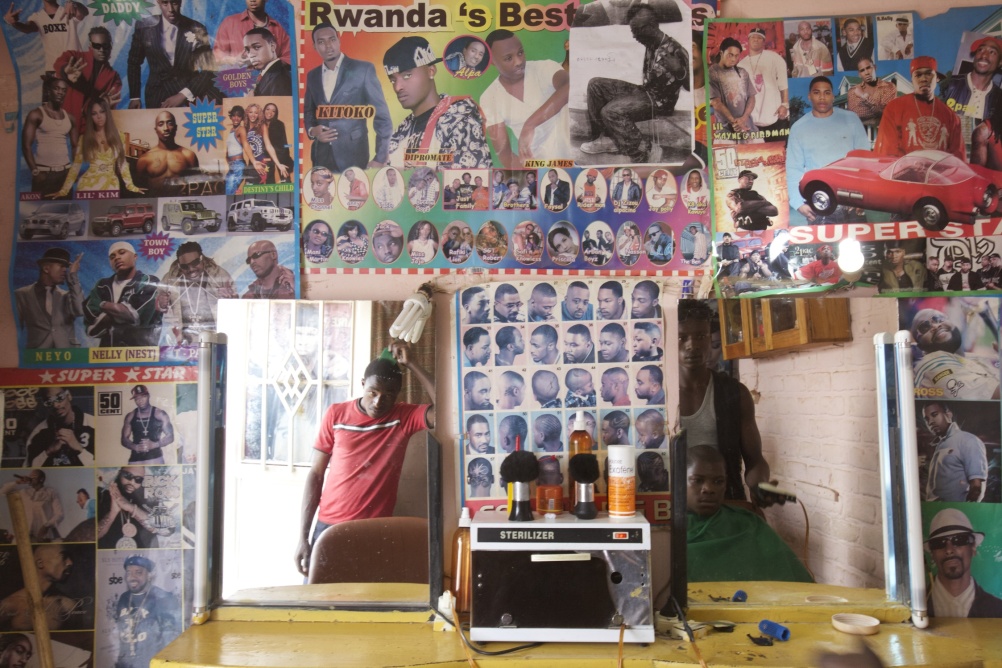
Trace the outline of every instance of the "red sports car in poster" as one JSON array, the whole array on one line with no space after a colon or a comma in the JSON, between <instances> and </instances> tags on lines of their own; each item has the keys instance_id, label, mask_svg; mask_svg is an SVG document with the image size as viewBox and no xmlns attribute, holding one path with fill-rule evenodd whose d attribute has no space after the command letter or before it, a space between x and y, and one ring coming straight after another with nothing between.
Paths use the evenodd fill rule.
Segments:
<instances>
[{"instance_id":1,"label":"red sports car in poster","mask_svg":"<svg viewBox=\"0 0 1002 668\"><path fill-rule=\"evenodd\" d=\"M822 168L807 171L799 185L800 191L813 211L821 215L832 214L838 205L888 212L908 217L913 216L925 229L941 231L950 222L973 223L976 216L991 214L995 209L1002 180L1002 173L966 163L951 154L935 150L916 151L901 157L881 156L867 150L852 150L845 157Z\"/></svg>"}]
</instances>

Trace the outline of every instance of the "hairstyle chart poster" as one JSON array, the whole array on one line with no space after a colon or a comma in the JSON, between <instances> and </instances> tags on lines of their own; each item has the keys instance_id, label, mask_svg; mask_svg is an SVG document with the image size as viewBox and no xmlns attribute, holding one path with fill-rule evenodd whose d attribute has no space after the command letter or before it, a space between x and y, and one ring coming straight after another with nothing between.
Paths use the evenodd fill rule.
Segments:
<instances>
[{"instance_id":1,"label":"hairstyle chart poster","mask_svg":"<svg viewBox=\"0 0 1002 668\"><path fill-rule=\"evenodd\" d=\"M461 391L460 421L463 432L461 454L463 502L473 510L506 505L506 487L499 474L502 461L518 447L536 455L541 467L538 484L561 484L566 492L573 483L568 472L568 441L578 411L583 411L587 428L593 439L593 451L603 472L609 445L636 445L638 505L652 522L667 522L669 509L667 458L670 423L666 412L663 368L665 348L660 284L654 280L594 279L547 282L498 282L467 288L456 295L455 320L458 383ZM596 501L603 505L608 483L604 476L596 482Z\"/></svg>"},{"instance_id":2,"label":"hairstyle chart poster","mask_svg":"<svg viewBox=\"0 0 1002 668\"><path fill-rule=\"evenodd\" d=\"M297 131L298 102L291 63L296 61L292 5L285 0L224 0L211 6L177 0L137 3L88 3L75 0L16 0L5 13L3 29L17 70L20 100L14 252L11 280L22 366L94 366L112 364L193 364L200 331L215 329L217 300L223 298L294 298L299 292L298 264L297 185L293 146Z\"/></svg>"},{"instance_id":3,"label":"hairstyle chart poster","mask_svg":"<svg viewBox=\"0 0 1002 668\"><path fill-rule=\"evenodd\" d=\"M0 608L0 631L13 642L27 643L37 654L29 599L25 591L5 494L19 492L23 499L49 623L60 666L147 666L154 655L188 626L193 588L186 552L191 552L195 497L192 484L197 465L195 453L197 369L190 366L88 369L69 368L45 370L4 369L2 459L0 463Z\"/></svg>"},{"instance_id":4,"label":"hairstyle chart poster","mask_svg":"<svg viewBox=\"0 0 1002 668\"><path fill-rule=\"evenodd\" d=\"M529 7L516 2L447 4L377 2L358 7L306 1L303 5L302 61L303 123L301 129L302 251L305 271L334 272L405 270L433 273L466 269L548 271L588 274L616 271L646 274L692 274L708 266L709 253L691 253L709 241L708 175L705 169L705 136L700 139L702 96L692 92L703 76L694 70L694 41L714 5L667 0L631 5L605 0L576 4L549 2Z\"/></svg>"},{"instance_id":5,"label":"hairstyle chart poster","mask_svg":"<svg viewBox=\"0 0 1002 668\"><path fill-rule=\"evenodd\" d=\"M912 12L749 20L711 20L707 26L705 48L714 206L714 255L717 261L718 295L762 295L793 290L818 291L855 283L871 292L902 294L986 289L995 243L989 238L998 234L999 190L1002 185L1002 152L994 128L1001 125L1002 42L997 37L998 7L959 8L925 19ZM966 255L975 274L959 278L959 287L925 279L942 268L944 258L924 253L962 238L974 252ZM852 237L864 242L862 276L843 277L837 265L839 241Z\"/></svg>"}]
</instances>

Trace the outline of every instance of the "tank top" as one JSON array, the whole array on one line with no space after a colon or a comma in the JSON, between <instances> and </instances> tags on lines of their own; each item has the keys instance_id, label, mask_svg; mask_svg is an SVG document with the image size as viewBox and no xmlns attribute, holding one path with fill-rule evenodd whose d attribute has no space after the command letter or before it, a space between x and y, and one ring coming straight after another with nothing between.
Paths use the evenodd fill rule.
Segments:
<instances>
[{"instance_id":1,"label":"tank top","mask_svg":"<svg viewBox=\"0 0 1002 668\"><path fill-rule=\"evenodd\" d=\"M231 132L227 138L226 146L227 156L228 159L234 159L239 157L243 157L243 148L240 141L236 136L235 132Z\"/></svg>"},{"instance_id":2,"label":"tank top","mask_svg":"<svg viewBox=\"0 0 1002 668\"><path fill-rule=\"evenodd\" d=\"M49 116L44 109L40 109L42 120L36 132L37 149L36 154L36 162L39 166L64 168L71 162L67 145L67 141L72 125L70 115L62 109L63 116L62 120L56 120Z\"/></svg>"},{"instance_id":3,"label":"tank top","mask_svg":"<svg viewBox=\"0 0 1002 668\"><path fill-rule=\"evenodd\" d=\"M132 436L132 440L134 444L138 444L141 440L148 439L155 442L159 441L162 435L163 423L155 416L155 411L151 410L149 419L141 419L138 414L138 409L133 415L131 422ZM162 449L158 447L151 450L145 453L141 453L133 451L129 461L131 463L153 459L162 458L163 454Z\"/></svg>"},{"instance_id":4,"label":"tank top","mask_svg":"<svg viewBox=\"0 0 1002 668\"><path fill-rule=\"evenodd\" d=\"M701 407L693 414L689 416L680 416L680 426L686 430L688 447L699 445L709 445L719 450L714 401L713 382L709 382Z\"/></svg>"}]
</instances>

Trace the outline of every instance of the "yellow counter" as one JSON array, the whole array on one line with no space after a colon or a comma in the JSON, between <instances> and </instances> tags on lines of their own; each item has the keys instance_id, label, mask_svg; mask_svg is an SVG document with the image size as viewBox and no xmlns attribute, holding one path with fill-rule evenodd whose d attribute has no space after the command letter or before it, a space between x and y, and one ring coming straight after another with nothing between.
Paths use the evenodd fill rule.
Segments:
<instances>
[{"instance_id":1,"label":"yellow counter","mask_svg":"<svg viewBox=\"0 0 1002 668\"><path fill-rule=\"evenodd\" d=\"M927 666L939 668L1002 668L1002 634L999 620L933 619L928 630L917 630L907 621L908 611L899 605L885 602L883 591L784 583L710 583L691 585L689 617L694 620L730 620L738 623L733 633L713 632L696 643L708 667L752 666L790 668L814 665L818 651L856 652L860 639L834 630L829 618L838 611L868 614L883 621L878 634L865 639L887 666ZM155 657L153 668L208 667L345 667L374 668L382 666L457 668L468 665L461 641L455 633L436 631L429 613L382 611L358 612L309 609L232 607L215 610L209 623L190 628ZM516 663L523 668L595 668L616 666L619 648L614 644L552 643L504 657L475 656L478 665L485 667ZM652 645L625 645L624 667L700 666L690 644L660 636ZM791 640L768 647L755 646L746 635L758 635L757 622L764 617L784 624L791 630ZM730 596L737 588L748 592L748 601L743 604L713 602L709 596ZM806 596L843 597L846 603L806 603ZM497 650L511 645L492 643L484 649Z\"/></svg>"}]
</instances>

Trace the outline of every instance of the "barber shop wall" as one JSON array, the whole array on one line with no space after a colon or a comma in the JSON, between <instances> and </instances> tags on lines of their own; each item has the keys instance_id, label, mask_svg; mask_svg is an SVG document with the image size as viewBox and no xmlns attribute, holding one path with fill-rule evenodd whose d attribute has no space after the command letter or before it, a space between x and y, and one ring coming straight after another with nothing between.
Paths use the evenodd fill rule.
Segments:
<instances>
[{"instance_id":1,"label":"barber shop wall","mask_svg":"<svg viewBox=\"0 0 1002 668\"><path fill-rule=\"evenodd\" d=\"M760 360L743 360L739 363L740 377L757 399L756 416L763 442L763 452L781 486L793 490L805 506L810 524L808 565L820 583L859 587L882 587L884 583L878 440L873 334L897 331L897 300L876 298L851 300L852 342ZM796 503L766 510L768 521L801 557L806 533L803 510Z\"/></svg>"}]
</instances>

